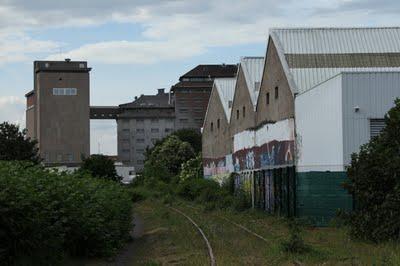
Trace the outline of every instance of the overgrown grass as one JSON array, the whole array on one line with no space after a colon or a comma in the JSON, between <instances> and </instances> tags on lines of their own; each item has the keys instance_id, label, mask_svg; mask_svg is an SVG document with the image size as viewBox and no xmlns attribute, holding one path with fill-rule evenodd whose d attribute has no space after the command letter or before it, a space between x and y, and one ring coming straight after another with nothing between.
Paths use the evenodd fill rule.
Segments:
<instances>
[{"instance_id":1,"label":"overgrown grass","mask_svg":"<svg viewBox=\"0 0 400 266\"><path fill-rule=\"evenodd\" d=\"M346 228L336 228L332 227L320 228L305 227L302 235L305 243L309 249L305 252L285 252L281 245L286 242L290 236L287 219L273 216L260 211L250 210L239 212L228 209L217 209L205 211L202 204L174 198L169 204L183 211L195 220L204 231L211 243L218 265L292 265L297 263L303 265L400 265L400 245L396 243L375 244L351 240L348 236ZM137 243L141 247L138 251L140 263L132 265L146 265L141 263L148 262L164 263L168 260L173 260L185 257L185 253L190 254L197 248L202 251L204 265L208 264L207 255L201 237L196 233L188 221L182 220L178 223L175 219L179 219L176 214L170 213L166 215L167 209L162 200L149 199L138 203L135 208L144 219L149 231L158 228L173 228L171 224L178 226L179 230L144 238ZM267 243L231 223L232 222L240 224L265 238ZM171 240L178 248L172 252L172 256L159 255L161 250L169 250ZM189 241L184 238L190 234ZM186 264L183 259L182 264Z\"/></svg>"}]
</instances>

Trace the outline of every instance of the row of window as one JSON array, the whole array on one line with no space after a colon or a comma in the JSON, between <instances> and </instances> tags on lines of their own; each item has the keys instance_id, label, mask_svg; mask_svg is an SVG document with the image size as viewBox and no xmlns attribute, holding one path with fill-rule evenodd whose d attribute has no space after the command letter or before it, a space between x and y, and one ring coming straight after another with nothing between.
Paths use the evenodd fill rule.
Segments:
<instances>
[{"instance_id":1,"label":"row of window","mask_svg":"<svg viewBox=\"0 0 400 266\"><path fill-rule=\"evenodd\" d=\"M221 128L220 127L220 119L217 119L217 129ZM214 129L214 124L215 123L211 122L211 128L210 128L212 132Z\"/></svg>"},{"instance_id":2,"label":"row of window","mask_svg":"<svg viewBox=\"0 0 400 266\"><path fill-rule=\"evenodd\" d=\"M56 162L72 162L74 161L74 157L73 154L65 154L60 153L56 154ZM45 153L44 156L44 160L45 162L49 162L51 161L49 153Z\"/></svg>"},{"instance_id":3,"label":"row of window","mask_svg":"<svg viewBox=\"0 0 400 266\"><path fill-rule=\"evenodd\" d=\"M77 95L77 88L53 88L53 95L58 96L73 96Z\"/></svg>"},{"instance_id":4,"label":"row of window","mask_svg":"<svg viewBox=\"0 0 400 266\"><path fill-rule=\"evenodd\" d=\"M137 128L139 129L136 129L136 133L140 134L144 134L145 133L145 129L141 128ZM159 133L160 131L160 129L156 128L151 128L151 133ZM171 128L166 128L164 129L165 133L169 133L173 131L173 129ZM128 128L124 128L126 129L122 129L122 132L129 133L130 131L130 129Z\"/></svg>"}]
</instances>

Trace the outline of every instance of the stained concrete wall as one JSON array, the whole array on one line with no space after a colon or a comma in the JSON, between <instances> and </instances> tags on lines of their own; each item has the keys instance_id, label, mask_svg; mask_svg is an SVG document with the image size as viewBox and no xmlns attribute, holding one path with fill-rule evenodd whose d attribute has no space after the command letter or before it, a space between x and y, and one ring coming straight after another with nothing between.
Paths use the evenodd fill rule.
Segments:
<instances>
[{"instance_id":1,"label":"stained concrete wall","mask_svg":"<svg viewBox=\"0 0 400 266\"><path fill-rule=\"evenodd\" d=\"M36 74L36 86L35 91L37 99L37 125L36 130L38 133L39 146L40 154L45 163L58 164L72 164L81 162L81 156L90 156L90 150L89 101L90 88L89 79L89 72L75 72L62 69L58 71L41 71ZM68 95L63 96L57 95L53 95L53 88L77 88L77 95Z\"/></svg>"},{"instance_id":2,"label":"stained concrete wall","mask_svg":"<svg viewBox=\"0 0 400 266\"><path fill-rule=\"evenodd\" d=\"M255 126L255 114L254 109L249 91L242 68L241 65L238 72L235 93L232 106L232 111L230 121L230 133L232 137L237 133L247 129Z\"/></svg>"},{"instance_id":3,"label":"stained concrete wall","mask_svg":"<svg viewBox=\"0 0 400 266\"><path fill-rule=\"evenodd\" d=\"M256 123L261 124L266 121L278 121L294 117L294 99L284 71L275 46L271 38L269 39L265 65L261 84L260 93L258 99L257 106ZM278 88L278 99L275 98L275 88ZM269 93L269 104L267 104L267 93Z\"/></svg>"}]
</instances>

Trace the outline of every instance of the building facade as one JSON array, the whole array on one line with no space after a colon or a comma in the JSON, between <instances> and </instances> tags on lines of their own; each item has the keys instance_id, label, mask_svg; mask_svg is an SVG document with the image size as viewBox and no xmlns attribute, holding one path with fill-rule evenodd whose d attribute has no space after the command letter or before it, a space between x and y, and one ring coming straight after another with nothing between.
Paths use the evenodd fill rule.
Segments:
<instances>
[{"instance_id":1,"label":"building facade","mask_svg":"<svg viewBox=\"0 0 400 266\"><path fill-rule=\"evenodd\" d=\"M87 67L87 62L81 61L71 61L67 59L64 61L34 61L34 89L30 92L26 94L27 102L26 121L27 133L28 137L37 140L40 155L45 165L51 166L56 165L76 165L80 163L82 158L90 155L89 103L90 88L89 75L91 68Z\"/></svg>"},{"instance_id":2,"label":"building facade","mask_svg":"<svg viewBox=\"0 0 400 266\"><path fill-rule=\"evenodd\" d=\"M175 129L175 110L170 98L170 94L164 92L164 89L159 89L157 95L142 95L136 98L133 102L119 105L119 113L117 117L118 153L118 160L126 165L131 165L135 167L136 172L140 173L143 169L146 149L153 147L154 143L172 133Z\"/></svg>"},{"instance_id":3,"label":"building facade","mask_svg":"<svg viewBox=\"0 0 400 266\"><path fill-rule=\"evenodd\" d=\"M233 130L232 168L237 176L236 183L246 188L251 197L253 205L271 212L304 218L318 225L327 224L335 215L337 209L351 210L353 205L351 196L340 186L346 179L346 168L350 162L350 155L379 132L384 125L383 116L394 104L394 99L400 96L399 68L400 64L400 28L302 28L298 29L274 29L270 31L262 77L255 113L255 126L242 129L232 123L236 113L233 109L230 125ZM243 102L238 103L238 107L248 103L248 99L243 98Z\"/></svg>"},{"instance_id":4,"label":"building facade","mask_svg":"<svg viewBox=\"0 0 400 266\"><path fill-rule=\"evenodd\" d=\"M208 104L213 84L213 80L216 78L230 78L235 76L237 71L237 65L228 65L223 64L219 65L199 65L179 78L179 82L170 88L173 96L175 106L176 122L176 129L190 128L199 130L203 125L204 119Z\"/></svg>"}]
</instances>

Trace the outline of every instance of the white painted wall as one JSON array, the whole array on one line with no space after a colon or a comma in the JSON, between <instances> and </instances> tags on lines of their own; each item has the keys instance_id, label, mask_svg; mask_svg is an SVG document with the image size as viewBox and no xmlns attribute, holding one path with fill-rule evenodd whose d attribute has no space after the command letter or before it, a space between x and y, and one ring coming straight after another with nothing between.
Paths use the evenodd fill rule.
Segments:
<instances>
[{"instance_id":1,"label":"white painted wall","mask_svg":"<svg viewBox=\"0 0 400 266\"><path fill-rule=\"evenodd\" d=\"M316 87L302 94L298 95L295 99L296 136L297 148L297 172L318 171L344 171L343 160L343 132L342 109L342 78L339 74Z\"/></svg>"},{"instance_id":2,"label":"white painted wall","mask_svg":"<svg viewBox=\"0 0 400 266\"><path fill-rule=\"evenodd\" d=\"M350 163L352 153L358 152L361 145L367 143L370 139L370 119L379 118L383 118L389 109L394 106L394 100L400 96L400 72L378 72L360 73L355 72L351 73L343 73L343 121L344 143L344 162L346 165ZM359 111L355 112L354 107L359 106Z\"/></svg>"}]
</instances>

